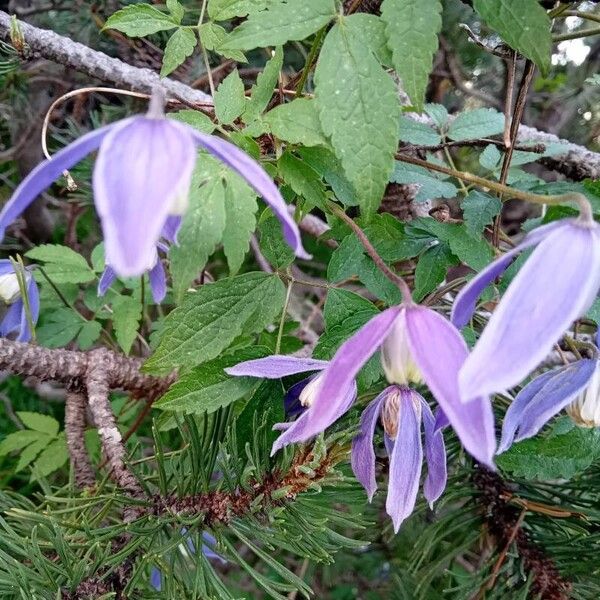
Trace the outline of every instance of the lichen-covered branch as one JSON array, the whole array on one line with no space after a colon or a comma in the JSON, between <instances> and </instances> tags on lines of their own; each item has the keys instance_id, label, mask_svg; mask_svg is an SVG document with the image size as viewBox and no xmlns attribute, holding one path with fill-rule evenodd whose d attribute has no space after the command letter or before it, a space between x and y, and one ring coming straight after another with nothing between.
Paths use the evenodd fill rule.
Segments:
<instances>
[{"instance_id":1,"label":"lichen-covered branch","mask_svg":"<svg viewBox=\"0 0 600 600\"><path fill-rule=\"evenodd\" d=\"M83 489L93 486L95 482L95 476L89 458L85 444L86 408L86 399L83 393L76 391L69 391L66 396L65 411L65 429L67 444L75 477L75 482L78 488Z\"/></svg>"}]
</instances>

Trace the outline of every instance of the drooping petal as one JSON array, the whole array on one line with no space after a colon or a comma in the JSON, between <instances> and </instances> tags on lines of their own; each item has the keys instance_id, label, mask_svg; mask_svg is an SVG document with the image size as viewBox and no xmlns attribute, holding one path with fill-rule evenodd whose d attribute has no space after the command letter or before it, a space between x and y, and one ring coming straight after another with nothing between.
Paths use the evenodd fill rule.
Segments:
<instances>
[{"instance_id":1,"label":"drooping petal","mask_svg":"<svg viewBox=\"0 0 600 600\"><path fill-rule=\"evenodd\" d=\"M294 251L297 257L307 259L312 257L303 249L300 233L298 227L288 212L288 208L278 189L264 169L252 158L236 146L215 136L203 134L194 129L189 129L198 144L239 174L263 199L272 210L281 223L286 241Z\"/></svg>"},{"instance_id":2,"label":"drooping petal","mask_svg":"<svg viewBox=\"0 0 600 600\"><path fill-rule=\"evenodd\" d=\"M162 232L162 237L171 243L176 244L177 242L177 235L181 225L182 221L182 217L178 216L169 216L165 222Z\"/></svg>"},{"instance_id":3,"label":"drooping petal","mask_svg":"<svg viewBox=\"0 0 600 600\"><path fill-rule=\"evenodd\" d=\"M209 533L205 531L202 535L203 542L202 549L203 554L208 558L217 560L223 564L228 562L227 560L213 550L217 543L215 537Z\"/></svg>"},{"instance_id":4,"label":"drooping petal","mask_svg":"<svg viewBox=\"0 0 600 600\"><path fill-rule=\"evenodd\" d=\"M381 345L391 327L401 311L399 307L394 307L386 310L374 317L345 342L340 347L323 373L319 391L308 414L313 426L316 431L322 430L329 426L334 420L334 415L338 413L339 406L344 400L359 371Z\"/></svg>"},{"instance_id":5,"label":"drooping petal","mask_svg":"<svg viewBox=\"0 0 600 600\"><path fill-rule=\"evenodd\" d=\"M600 228L595 225L590 227L566 221L561 227L554 230L540 243L510 285L483 332L472 353L467 359L459 375L460 394L464 400L507 390L520 382L544 359L566 329L590 307L600 286Z\"/></svg>"},{"instance_id":6,"label":"drooping petal","mask_svg":"<svg viewBox=\"0 0 600 600\"><path fill-rule=\"evenodd\" d=\"M424 484L424 494L429 503L431 509L433 504L441 495L446 487L447 479L446 453L444 439L441 429L436 429L436 419L428 404L423 398L414 392L419 397L422 407L425 438L425 456L428 467L428 472Z\"/></svg>"},{"instance_id":7,"label":"drooping petal","mask_svg":"<svg viewBox=\"0 0 600 600\"><path fill-rule=\"evenodd\" d=\"M98 284L98 288L97 292L98 296L104 296L117 277L113 269L107 264L101 276Z\"/></svg>"},{"instance_id":8,"label":"drooping petal","mask_svg":"<svg viewBox=\"0 0 600 600\"><path fill-rule=\"evenodd\" d=\"M15 270L12 261L8 259L0 259L0 276L3 275L14 273Z\"/></svg>"},{"instance_id":9,"label":"drooping petal","mask_svg":"<svg viewBox=\"0 0 600 600\"><path fill-rule=\"evenodd\" d=\"M22 316L24 312L23 300L19 299L11 305L6 312L2 321L0 324L0 336L5 337L21 329Z\"/></svg>"},{"instance_id":10,"label":"drooping petal","mask_svg":"<svg viewBox=\"0 0 600 600\"><path fill-rule=\"evenodd\" d=\"M150 580L150 584L155 590L160 592L162 589L162 574L160 570L156 567L152 567L151 571Z\"/></svg>"},{"instance_id":11,"label":"drooping petal","mask_svg":"<svg viewBox=\"0 0 600 600\"><path fill-rule=\"evenodd\" d=\"M351 466L356 478L366 490L369 502L371 502L377 487L375 475L375 461L376 459L373 444L373 438L375 429L380 413L382 404L392 388L386 388L383 392L378 395L368 406L361 415L359 432L352 442L351 459Z\"/></svg>"},{"instance_id":12,"label":"drooping petal","mask_svg":"<svg viewBox=\"0 0 600 600\"><path fill-rule=\"evenodd\" d=\"M303 358L281 355L274 355L264 358L246 361L225 369L226 373L233 376L247 376L274 379L305 372L322 370L328 365L328 361L309 358Z\"/></svg>"},{"instance_id":13,"label":"drooping petal","mask_svg":"<svg viewBox=\"0 0 600 600\"><path fill-rule=\"evenodd\" d=\"M451 323L433 310L423 307L418 306L406 308L406 320L410 343L415 361L421 372L425 381L456 432L466 450L480 462L492 469L495 446L494 418L489 398L481 396L467 403L462 402L459 393L457 375L468 354L466 345L461 335Z\"/></svg>"},{"instance_id":14,"label":"drooping petal","mask_svg":"<svg viewBox=\"0 0 600 600\"><path fill-rule=\"evenodd\" d=\"M166 276L164 268L160 259L158 259L155 265L149 272L149 281L153 299L156 304L160 304L165 297L167 289L166 280Z\"/></svg>"},{"instance_id":15,"label":"drooping petal","mask_svg":"<svg viewBox=\"0 0 600 600\"><path fill-rule=\"evenodd\" d=\"M447 416L439 406L435 412L435 425L434 427L436 431L444 428L450 425L450 422Z\"/></svg>"},{"instance_id":16,"label":"drooping petal","mask_svg":"<svg viewBox=\"0 0 600 600\"><path fill-rule=\"evenodd\" d=\"M0 213L0 241L4 236L7 226L11 223L34 201L36 197L54 182L63 172L77 163L90 153L98 148L105 137L117 124L112 124L87 133L53 155L51 159L44 161L31 171L14 192L11 198Z\"/></svg>"},{"instance_id":17,"label":"drooping petal","mask_svg":"<svg viewBox=\"0 0 600 600\"><path fill-rule=\"evenodd\" d=\"M172 213L179 197L187 197L192 174L196 159L195 146L187 128L173 120L142 117L134 117L127 122L119 124L109 133L101 147L93 174L93 183L96 207L102 223L105 241L106 261L119 276L135 276L140 275L154 266L156 258L156 246L168 216Z\"/></svg>"},{"instance_id":18,"label":"drooping petal","mask_svg":"<svg viewBox=\"0 0 600 600\"><path fill-rule=\"evenodd\" d=\"M517 442L535 436L547 421L574 401L578 395L586 388L596 371L597 360L583 359L572 364L546 373L532 382L521 391L510 406L505 416L499 453L505 451L513 442Z\"/></svg>"},{"instance_id":19,"label":"drooping petal","mask_svg":"<svg viewBox=\"0 0 600 600\"><path fill-rule=\"evenodd\" d=\"M306 410L306 407L303 407L300 402L300 396L302 392L312 379L312 377L308 377L293 385L286 392L284 399L284 407L285 415L289 418L294 418Z\"/></svg>"},{"instance_id":20,"label":"drooping petal","mask_svg":"<svg viewBox=\"0 0 600 600\"><path fill-rule=\"evenodd\" d=\"M271 452L271 456L275 454L278 450L289 444L305 442L314 437L321 432L328 426L344 414L354 402L357 393L356 384L353 382L338 405L336 411L332 416L331 420L324 428L319 421L315 422L310 419L311 413L315 405L303 412L298 419L292 423L277 424L272 428L275 430L285 430L274 443Z\"/></svg>"},{"instance_id":21,"label":"drooping petal","mask_svg":"<svg viewBox=\"0 0 600 600\"><path fill-rule=\"evenodd\" d=\"M420 426L421 419L417 407L411 398L410 390L404 390L402 406L399 412L399 421L397 434L390 459L388 492L386 503L386 511L392 519L395 533L397 533L403 521L413 512L419 487L423 456Z\"/></svg>"},{"instance_id":22,"label":"drooping petal","mask_svg":"<svg viewBox=\"0 0 600 600\"><path fill-rule=\"evenodd\" d=\"M458 328L462 328L469 322L475 309L477 300L486 287L502 274L510 265L519 253L530 247L537 245L550 233L562 225L559 221L538 228L529 233L520 244L491 263L466 284L454 301L451 317L452 323Z\"/></svg>"}]
</instances>

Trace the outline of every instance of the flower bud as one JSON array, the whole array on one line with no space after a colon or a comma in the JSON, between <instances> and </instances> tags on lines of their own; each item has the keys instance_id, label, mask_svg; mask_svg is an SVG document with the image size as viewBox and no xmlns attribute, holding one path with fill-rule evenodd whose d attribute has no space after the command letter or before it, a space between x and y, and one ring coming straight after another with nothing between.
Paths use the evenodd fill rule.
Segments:
<instances>
[{"instance_id":1,"label":"flower bud","mask_svg":"<svg viewBox=\"0 0 600 600\"><path fill-rule=\"evenodd\" d=\"M14 303L19 298L21 294L17 275L13 272L0 275L0 299L7 305Z\"/></svg>"},{"instance_id":2,"label":"flower bud","mask_svg":"<svg viewBox=\"0 0 600 600\"><path fill-rule=\"evenodd\" d=\"M381 348L381 362L387 379L389 383L407 387L410 383L417 384L421 382L422 378L421 374L417 366L413 360L408 340L404 318L400 317L394 323L389 334L384 341Z\"/></svg>"},{"instance_id":3,"label":"flower bud","mask_svg":"<svg viewBox=\"0 0 600 600\"><path fill-rule=\"evenodd\" d=\"M598 363L594 373L584 391L580 393L576 400L572 404L568 406L566 410L569 415L578 426L585 427L600 427L600 363Z\"/></svg>"}]
</instances>

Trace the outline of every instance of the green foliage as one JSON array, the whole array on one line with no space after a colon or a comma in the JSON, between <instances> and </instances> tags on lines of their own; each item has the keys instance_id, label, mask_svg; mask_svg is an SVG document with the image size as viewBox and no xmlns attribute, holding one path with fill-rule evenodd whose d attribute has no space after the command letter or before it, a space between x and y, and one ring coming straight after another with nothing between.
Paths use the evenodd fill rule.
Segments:
<instances>
[{"instance_id":1,"label":"green foliage","mask_svg":"<svg viewBox=\"0 0 600 600\"><path fill-rule=\"evenodd\" d=\"M116 339L120 347L126 355L128 354L135 339L142 315L142 306L139 300L131 296L118 296L112 303L112 321Z\"/></svg>"},{"instance_id":2,"label":"green foliage","mask_svg":"<svg viewBox=\"0 0 600 600\"><path fill-rule=\"evenodd\" d=\"M222 81L216 91L214 99L216 116L222 124L231 124L244 112L246 104L246 100L244 92L244 85L236 69Z\"/></svg>"},{"instance_id":3,"label":"green foliage","mask_svg":"<svg viewBox=\"0 0 600 600\"><path fill-rule=\"evenodd\" d=\"M243 117L245 122L250 122L260 116L266 109L276 87L283 64L283 51L282 47L278 47L273 53L272 57L266 64L264 69L257 77L256 84L252 86L250 99L245 109Z\"/></svg>"},{"instance_id":4,"label":"green foliage","mask_svg":"<svg viewBox=\"0 0 600 600\"><path fill-rule=\"evenodd\" d=\"M269 263L274 267L278 269L282 269L291 265L294 259L294 253L287 243L285 242L279 221L273 216L267 216L267 218L261 220L259 227L260 237L260 249Z\"/></svg>"},{"instance_id":5,"label":"green foliage","mask_svg":"<svg viewBox=\"0 0 600 600\"><path fill-rule=\"evenodd\" d=\"M394 170L390 177L390 181L401 184L419 184L419 189L414 200L419 201L428 200L432 198L452 198L456 196L458 192L457 187L436 174L430 172L422 167L396 161Z\"/></svg>"},{"instance_id":6,"label":"green foliage","mask_svg":"<svg viewBox=\"0 0 600 600\"><path fill-rule=\"evenodd\" d=\"M128 6L110 16L107 20L105 26L106 29L115 29L122 32L131 37L142 37L162 31L170 30L178 26L180 21L176 18L177 14L166 14L149 4L140 3Z\"/></svg>"},{"instance_id":7,"label":"green foliage","mask_svg":"<svg viewBox=\"0 0 600 600\"><path fill-rule=\"evenodd\" d=\"M197 38L192 30L180 28L168 40L163 57L163 64L160 73L163 77L168 75L183 63L188 57L192 55L197 43Z\"/></svg>"},{"instance_id":8,"label":"green foliage","mask_svg":"<svg viewBox=\"0 0 600 600\"><path fill-rule=\"evenodd\" d=\"M263 122L277 138L295 144L301 144L305 146L327 146L328 143L323 133L314 101L303 98L298 98L289 103L280 105L276 107L264 115Z\"/></svg>"},{"instance_id":9,"label":"green foliage","mask_svg":"<svg viewBox=\"0 0 600 600\"><path fill-rule=\"evenodd\" d=\"M501 201L496 197L477 191L472 191L466 196L461 205L467 230L473 234L481 233L485 227L491 224L493 220L500 212L502 205Z\"/></svg>"},{"instance_id":10,"label":"green foliage","mask_svg":"<svg viewBox=\"0 0 600 600\"><path fill-rule=\"evenodd\" d=\"M86 283L95 279L95 273L89 266L84 257L66 246L46 244L34 248L28 251L25 255L29 258L44 263L44 270L46 274L54 284L67 283Z\"/></svg>"},{"instance_id":11,"label":"green foliage","mask_svg":"<svg viewBox=\"0 0 600 600\"><path fill-rule=\"evenodd\" d=\"M504 116L493 109L477 109L461 113L453 120L448 129L448 137L453 140L457 141L481 138L498 134L503 132L504 128Z\"/></svg>"}]
</instances>

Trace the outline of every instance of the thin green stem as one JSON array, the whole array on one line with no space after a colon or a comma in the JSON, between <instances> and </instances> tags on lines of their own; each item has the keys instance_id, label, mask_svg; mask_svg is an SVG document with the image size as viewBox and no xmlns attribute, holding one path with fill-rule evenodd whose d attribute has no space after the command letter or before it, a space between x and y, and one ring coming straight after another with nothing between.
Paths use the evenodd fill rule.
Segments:
<instances>
[{"instance_id":1,"label":"thin green stem","mask_svg":"<svg viewBox=\"0 0 600 600\"><path fill-rule=\"evenodd\" d=\"M577 39L596 35L600 35L600 27L596 27L594 28L590 28L569 33L561 34L553 36L553 42L558 42Z\"/></svg>"},{"instance_id":2,"label":"thin green stem","mask_svg":"<svg viewBox=\"0 0 600 600\"><path fill-rule=\"evenodd\" d=\"M34 343L36 340L35 324L33 320L27 287L27 273L21 256L19 254L16 259L10 258L16 275L28 326L31 333L31 337Z\"/></svg>"},{"instance_id":3,"label":"thin green stem","mask_svg":"<svg viewBox=\"0 0 600 600\"><path fill-rule=\"evenodd\" d=\"M560 17L566 17L571 16L600 23L600 15L594 13L590 13L576 10L568 10L561 13Z\"/></svg>"},{"instance_id":4,"label":"thin green stem","mask_svg":"<svg viewBox=\"0 0 600 600\"><path fill-rule=\"evenodd\" d=\"M294 282L290 273L290 278L288 282L286 297L280 321L279 326L275 349L275 354L279 354L280 352L285 322L286 317L289 304L291 298L291 294Z\"/></svg>"},{"instance_id":5,"label":"thin green stem","mask_svg":"<svg viewBox=\"0 0 600 600\"><path fill-rule=\"evenodd\" d=\"M443 151L445 156L448 163L452 169L456 170L456 166L448 147L444 147ZM463 195L468 196L468 190L466 186L462 180L459 180L459 184Z\"/></svg>"},{"instance_id":6,"label":"thin green stem","mask_svg":"<svg viewBox=\"0 0 600 600\"><path fill-rule=\"evenodd\" d=\"M296 92L298 96L302 95L304 87L317 55L327 29L326 25L318 31L313 42L299 81L296 87Z\"/></svg>"},{"instance_id":7,"label":"thin green stem","mask_svg":"<svg viewBox=\"0 0 600 600\"><path fill-rule=\"evenodd\" d=\"M200 39L200 42L202 55L206 70L207 77L211 94L214 98L215 92L215 87L211 68L209 59L208 54ZM198 22L198 28L200 28L204 19L205 14L207 5L207 0L202 0L201 10Z\"/></svg>"}]
</instances>

